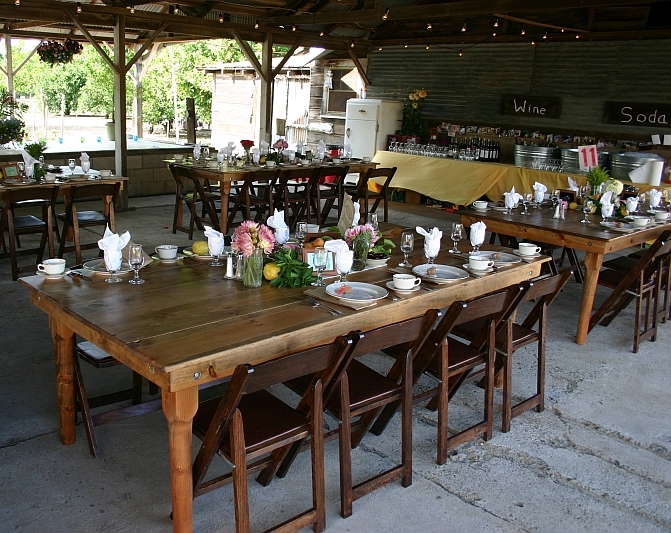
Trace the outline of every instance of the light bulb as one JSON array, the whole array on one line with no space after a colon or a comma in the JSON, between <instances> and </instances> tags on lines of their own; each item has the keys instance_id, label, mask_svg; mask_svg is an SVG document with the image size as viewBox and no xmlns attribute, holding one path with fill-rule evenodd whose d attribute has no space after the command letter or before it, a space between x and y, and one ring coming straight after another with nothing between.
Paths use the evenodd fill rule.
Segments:
<instances>
[{"instance_id":1,"label":"light bulb","mask_svg":"<svg viewBox=\"0 0 671 533\"><path fill-rule=\"evenodd\" d=\"M461 32L465 32L467 31L466 27L466 23L464 23L462 27Z\"/></svg>"},{"instance_id":2,"label":"light bulb","mask_svg":"<svg viewBox=\"0 0 671 533\"><path fill-rule=\"evenodd\" d=\"M324 30L320 31L319 36L322 37L324 36L324 31L322 31Z\"/></svg>"},{"instance_id":3,"label":"light bulb","mask_svg":"<svg viewBox=\"0 0 671 533\"><path fill-rule=\"evenodd\" d=\"M389 15L390 10L388 9L387 8L382 16L382 20L387 20Z\"/></svg>"},{"instance_id":4,"label":"light bulb","mask_svg":"<svg viewBox=\"0 0 671 533\"><path fill-rule=\"evenodd\" d=\"M521 30L521 35L525 35L526 34L526 30L524 29Z\"/></svg>"},{"instance_id":5,"label":"light bulb","mask_svg":"<svg viewBox=\"0 0 671 533\"><path fill-rule=\"evenodd\" d=\"M130 7L130 13L133 14L135 13L135 9L133 4L131 4Z\"/></svg>"},{"instance_id":6,"label":"light bulb","mask_svg":"<svg viewBox=\"0 0 671 533\"><path fill-rule=\"evenodd\" d=\"M254 25L254 29L258 30L259 28L259 22L260 21L256 20Z\"/></svg>"},{"instance_id":7,"label":"light bulb","mask_svg":"<svg viewBox=\"0 0 671 533\"><path fill-rule=\"evenodd\" d=\"M547 40L548 35L546 31L544 35L543 34L543 39L546 40Z\"/></svg>"},{"instance_id":8,"label":"light bulb","mask_svg":"<svg viewBox=\"0 0 671 533\"><path fill-rule=\"evenodd\" d=\"M76 11L77 13L81 13L82 11L81 2L77 2L76 5L77 6Z\"/></svg>"},{"instance_id":9,"label":"light bulb","mask_svg":"<svg viewBox=\"0 0 671 533\"><path fill-rule=\"evenodd\" d=\"M426 25L427 30L431 30L432 28L432 24L431 22L427 22L427 27Z\"/></svg>"},{"instance_id":10,"label":"light bulb","mask_svg":"<svg viewBox=\"0 0 671 533\"><path fill-rule=\"evenodd\" d=\"M462 57L463 55L463 50L459 50L459 57Z\"/></svg>"},{"instance_id":11,"label":"light bulb","mask_svg":"<svg viewBox=\"0 0 671 533\"><path fill-rule=\"evenodd\" d=\"M498 18L497 18L494 24L494 28L498 28L499 27L499 23Z\"/></svg>"},{"instance_id":12,"label":"light bulb","mask_svg":"<svg viewBox=\"0 0 671 533\"><path fill-rule=\"evenodd\" d=\"M533 41L532 39L531 44L533 46L536 44L534 39Z\"/></svg>"},{"instance_id":13,"label":"light bulb","mask_svg":"<svg viewBox=\"0 0 671 533\"><path fill-rule=\"evenodd\" d=\"M219 23L223 23L224 21L224 17L222 13L219 13L219 19L218 17Z\"/></svg>"}]
</instances>

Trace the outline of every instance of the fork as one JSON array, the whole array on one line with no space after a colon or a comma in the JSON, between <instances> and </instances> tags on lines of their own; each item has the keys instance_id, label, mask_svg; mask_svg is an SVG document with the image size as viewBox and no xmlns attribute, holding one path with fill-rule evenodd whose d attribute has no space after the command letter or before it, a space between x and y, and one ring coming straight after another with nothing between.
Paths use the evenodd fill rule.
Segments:
<instances>
[{"instance_id":1,"label":"fork","mask_svg":"<svg viewBox=\"0 0 671 533\"><path fill-rule=\"evenodd\" d=\"M316 308L320 306L324 307L331 315L335 316L342 315L342 312L331 307L318 301L311 296L307 296L306 299L308 303L311 307Z\"/></svg>"}]
</instances>

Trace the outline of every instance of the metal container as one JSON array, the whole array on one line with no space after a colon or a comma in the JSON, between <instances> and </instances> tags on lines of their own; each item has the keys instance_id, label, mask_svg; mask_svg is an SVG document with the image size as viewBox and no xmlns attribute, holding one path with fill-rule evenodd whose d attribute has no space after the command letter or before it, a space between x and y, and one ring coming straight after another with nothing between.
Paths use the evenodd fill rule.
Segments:
<instances>
[{"instance_id":1,"label":"metal container","mask_svg":"<svg viewBox=\"0 0 671 533\"><path fill-rule=\"evenodd\" d=\"M610 173L613 178L618 179L630 180L629 176L629 172L645 164L650 161L663 160L663 158L657 154L644 152L625 152L627 153L616 154L612 154L610 159L611 163Z\"/></svg>"},{"instance_id":2,"label":"metal container","mask_svg":"<svg viewBox=\"0 0 671 533\"><path fill-rule=\"evenodd\" d=\"M578 149L574 148L566 148L561 150L561 157L563 172L578 174L585 174L588 172L580 170L578 155ZM608 170L610 163L610 153L605 151L597 151L597 157L599 166Z\"/></svg>"},{"instance_id":3,"label":"metal container","mask_svg":"<svg viewBox=\"0 0 671 533\"><path fill-rule=\"evenodd\" d=\"M560 152L558 148L554 147L540 147L531 145L527 146L521 145L515 145L514 150L514 164L518 167L532 168L533 162L536 161L541 161L558 160L560 156Z\"/></svg>"}]
</instances>

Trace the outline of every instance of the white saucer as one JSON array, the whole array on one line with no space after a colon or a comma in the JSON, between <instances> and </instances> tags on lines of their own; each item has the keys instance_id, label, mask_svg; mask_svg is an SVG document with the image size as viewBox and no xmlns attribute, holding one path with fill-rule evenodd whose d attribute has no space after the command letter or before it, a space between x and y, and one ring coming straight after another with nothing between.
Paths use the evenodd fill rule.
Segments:
<instances>
[{"instance_id":1,"label":"white saucer","mask_svg":"<svg viewBox=\"0 0 671 533\"><path fill-rule=\"evenodd\" d=\"M486 269L481 270L477 270L470 268L469 264L465 264L461 266L468 271L470 273L474 275L483 275L487 273L490 273L494 271L494 267L489 267Z\"/></svg>"},{"instance_id":2,"label":"white saucer","mask_svg":"<svg viewBox=\"0 0 671 533\"><path fill-rule=\"evenodd\" d=\"M394 286L393 281L390 281L386 283L387 288L394 291L402 294L414 292L420 290L420 285L415 286L411 289L398 289Z\"/></svg>"},{"instance_id":3,"label":"white saucer","mask_svg":"<svg viewBox=\"0 0 671 533\"><path fill-rule=\"evenodd\" d=\"M483 209L477 208L474 207L473 209L478 212L490 211L489 210L491 209L488 207Z\"/></svg>"},{"instance_id":4,"label":"white saucer","mask_svg":"<svg viewBox=\"0 0 671 533\"><path fill-rule=\"evenodd\" d=\"M524 259L531 258L541 257L541 255L540 253L528 254L523 254L518 251L520 250L513 250L513 253L518 256Z\"/></svg>"},{"instance_id":5,"label":"white saucer","mask_svg":"<svg viewBox=\"0 0 671 533\"><path fill-rule=\"evenodd\" d=\"M173 263L181 260L185 258L186 256L182 254L177 254L176 258L172 259L161 259L158 254L159 253L155 253L150 256L153 260L158 261L162 263Z\"/></svg>"},{"instance_id":6,"label":"white saucer","mask_svg":"<svg viewBox=\"0 0 671 533\"><path fill-rule=\"evenodd\" d=\"M61 278L70 273L70 269L66 269L63 273L59 274L48 274L45 272L37 270L36 273L39 276L44 277L48 279L56 279Z\"/></svg>"}]
</instances>

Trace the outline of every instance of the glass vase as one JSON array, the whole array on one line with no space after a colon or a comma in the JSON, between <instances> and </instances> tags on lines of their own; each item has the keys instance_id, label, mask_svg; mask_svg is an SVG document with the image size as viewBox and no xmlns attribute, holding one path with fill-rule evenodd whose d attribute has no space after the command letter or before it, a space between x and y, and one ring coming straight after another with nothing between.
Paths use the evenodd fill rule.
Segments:
<instances>
[{"instance_id":1,"label":"glass vase","mask_svg":"<svg viewBox=\"0 0 671 533\"><path fill-rule=\"evenodd\" d=\"M243 284L245 287L256 288L261 287L262 282L263 264L263 260L264 256L262 248L255 248L249 257L244 257L243 274Z\"/></svg>"},{"instance_id":2,"label":"glass vase","mask_svg":"<svg viewBox=\"0 0 671 533\"><path fill-rule=\"evenodd\" d=\"M354 254L353 264L352 267L352 271L361 271L365 269L367 257L371 244L371 239L360 236L352 242L352 247Z\"/></svg>"},{"instance_id":3,"label":"glass vase","mask_svg":"<svg viewBox=\"0 0 671 533\"><path fill-rule=\"evenodd\" d=\"M245 165L251 165L252 163L252 158L250 153L250 149L246 148L245 149L245 157L244 161Z\"/></svg>"}]
</instances>

